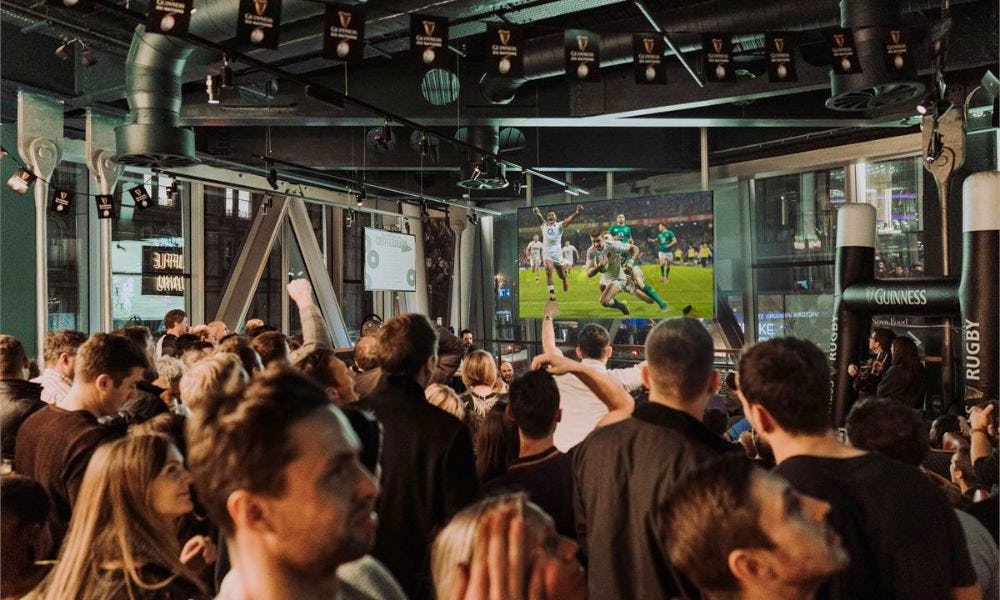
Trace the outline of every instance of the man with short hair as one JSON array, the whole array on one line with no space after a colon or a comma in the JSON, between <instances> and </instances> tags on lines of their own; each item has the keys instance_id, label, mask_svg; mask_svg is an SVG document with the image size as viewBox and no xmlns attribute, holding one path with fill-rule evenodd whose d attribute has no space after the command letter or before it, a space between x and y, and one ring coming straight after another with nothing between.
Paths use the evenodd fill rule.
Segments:
<instances>
[{"instance_id":1,"label":"man with short hair","mask_svg":"<svg viewBox=\"0 0 1000 600\"><path fill-rule=\"evenodd\" d=\"M501 361L499 369L499 373L501 378L505 384L509 385L513 382L515 374L513 366L510 362L506 361Z\"/></svg>"},{"instance_id":2,"label":"man with short hair","mask_svg":"<svg viewBox=\"0 0 1000 600\"><path fill-rule=\"evenodd\" d=\"M508 468L506 473L486 485L487 494L502 491L523 491L528 493L529 499L551 516L560 535L572 538L576 536L573 514L573 481L571 456L558 451L553 442L553 432L560 419L559 390L553 376L545 370L528 372L512 382L509 389L509 403L506 409L517 427L519 439L519 457Z\"/></svg>"},{"instance_id":3,"label":"man with short hair","mask_svg":"<svg viewBox=\"0 0 1000 600\"><path fill-rule=\"evenodd\" d=\"M289 362L290 350L286 335L278 331L267 331L252 338L251 345L260 357L265 368L274 363L280 362L285 363Z\"/></svg>"},{"instance_id":4,"label":"man with short hair","mask_svg":"<svg viewBox=\"0 0 1000 600\"><path fill-rule=\"evenodd\" d=\"M359 463L359 441L342 412L330 403L322 388L286 365L275 365L249 387L241 397L215 396L207 400L188 430L188 462L199 496L210 518L225 537L232 568L223 583L218 598L228 600L368 598L338 576L338 567L365 555L372 545L376 528L375 500L379 493L378 481ZM371 561L365 578L393 588L393 582L381 566Z\"/></svg>"},{"instance_id":5,"label":"man with short hair","mask_svg":"<svg viewBox=\"0 0 1000 600\"><path fill-rule=\"evenodd\" d=\"M87 339L87 335L81 331L67 330L56 330L49 333L46 337L43 348L43 356L45 364L44 371L31 381L42 386L41 400L49 404L57 404L71 389L74 374L75 358L77 350Z\"/></svg>"},{"instance_id":6,"label":"man with short hair","mask_svg":"<svg viewBox=\"0 0 1000 600\"><path fill-rule=\"evenodd\" d=\"M940 492L916 469L885 457L841 444L833 434L829 413L830 369L826 358L814 343L793 338L779 338L756 344L742 355L738 375L738 392L747 418L773 451L777 465L776 472L786 478L798 491L831 503L830 520L852 558L848 570L833 577L823 596L836 599L896 598L919 599L980 598L963 533L955 515Z\"/></svg>"},{"instance_id":7,"label":"man with short hair","mask_svg":"<svg viewBox=\"0 0 1000 600\"><path fill-rule=\"evenodd\" d=\"M163 344L164 338L168 335L179 337L187 333L188 331L187 317L186 312L180 309L172 309L167 312L164 317L164 335L160 337L157 343L155 356L158 358L163 355Z\"/></svg>"},{"instance_id":8,"label":"man with short hair","mask_svg":"<svg viewBox=\"0 0 1000 600\"><path fill-rule=\"evenodd\" d=\"M559 391L561 416L554 433L554 446L565 453L582 441L612 410L578 378L568 374L555 377ZM617 381L629 392L640 389L643 384L639 368L607 369L607 363L612 353L609 333L599 324L589 324L578 330L576 356L584 366L600 374L605 374ZM543 351L547 353L560 353L555 339L554 318L558 313L558 303L550 302L543 307L542 339Z\"/></svg>"},{"instance_id":9,"label":"man with short hair","mask_svg":"<svg viewBox=\"0 0 1000 600\"><path fill-rule=\"evenodd\" d=\"M891 353L892 343L895 338L895 332L886 328L875 328L869 338L869 348L871 356L862 367L852 364L848 367L849 375L855 379L854 384L855 390L864 397L875 394L885 372L891 365Z\"/></svg>"},{"instance_id":10,"label":"man with short hair","mask_svg":"<svg viewBox=\"0 0 1000 600\"><path fill-rule=\"evenodd\" d=\"M839 539L825 519L831 506L823 501L797 493L787 482L736 454L711 460L675 483L668 497L658 508L665 553L674 567L708 597L741 600L810 600L829 577L847 566L849 558Z\"/></svg>"},{"instance_id":11,"label":"man with short hair","mask_svg":"<svg viewBox=\"0 0 1000 600\"><path fill-rule=\"evenodd\" d=\"M711 337L701 323L690 317L662 321L648 334L645 347L646 361L640 368L642 380L649 389L649 402L636 407L630 418L597 429L575 448L574 465L575 515L580 549L589 561L588 584L590 597L605 600L674 597L679 591L656 534L652 511L681 476L709 459L730 450L731 445L707 429L700 421L709 398L720 388L720 377L713 367L714 353Z\"/></svg>"},{"instance_id":12,"label":"man with short hair","mask_svg":"<svg viewBox=\"0 0 1000 600\"><path fill-rule=\"evenodd\" d=\"M469 428L455 417L426 402L423 390L430 381L436 365L437 332L425 316L411 313L398 316L386 322L378 332L378 360L382 373L382 382L368 399L384 429L382 493L378 505L380 521L373 555L384 563L393 573L411 600L430 599L429 550L434 534L457 512L476 499L479 489Z\"/></svg>"},{"instance_id":13,"label":"man with short hair","mask_svg":"<svg viewBox=\"0 0 1000 600\"><path fill-rule=\"evenodd\" d=\"M147 366L146 354L126 337L108 334L94 334L76 352L74 384L59 406L46 405L26 419L17 434L15 461L15 470L39 482L47 491L53 504L48 523L48 530L54 545L50 550L52 557L57 552L66 530L85 470L95 449L111 435L110 430L99 425L97 418L115 414L136 395L136 388Z\"/></svg>"},{"instance_id":14,"label":"man with short hair","mask_svg":"<svg viewBox=\"0 0 1000 600\"><path fill-rule=\"evenodd\" d=\"M463 348L463 351L466 356L477 349L474 345L474 339L473 332L469 329L463 329L460 334L460 336Z\"/></svg>"},{"instance_id":15,"label":"man with short hair","mask_svg":"<svg viewBox=\"0 0 1000 600\"><path fill-rule=\"evenodd\" d=\"M41 399L43 389L39 384L27 381L29 362L22 344L18 339L10 335L0 334L0 456L9 460L14 459L16 438L20 425L32 414L46 405Z\"/></svg>"},{"instance_id":16,"label":"man with short hair","mask_svg":"<svg viewBox=\"0 0 1000 600\"><path fill-rule=\"evenodd\" d=\"M206 325L207 331L207 337L210 342L217 345L221 342L223 338L230 334L230 330L224 321L217 320L211 322Z\"/></svg>"}]
</instances>

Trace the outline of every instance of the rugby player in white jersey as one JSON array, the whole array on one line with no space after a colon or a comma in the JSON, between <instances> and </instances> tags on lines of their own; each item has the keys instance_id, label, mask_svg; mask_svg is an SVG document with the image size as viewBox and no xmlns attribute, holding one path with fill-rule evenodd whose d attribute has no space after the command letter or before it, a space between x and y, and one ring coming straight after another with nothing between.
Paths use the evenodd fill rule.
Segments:
<instances>
[{"instance_id":1,"label":"rugby player in white jersey","mask_svg":"<svg viewBox=\"0 0 1000 600\"><path fill-rule=\"evenodd\" d=\"M566 274L562 266L561 248L562 244L562 235L564 228L569 226L578 215L583 212L583 207L579 204L574 211L562 221L557 221L556 212L549 210L544 217L538 207L534 207L533 212L541 221L543 252L543 258L546 271L546 278L550 300L555 300L555 290L552 275L554 269L563 284L563 292L568 291L568 282Z\"/></svg>"}]
</instances>

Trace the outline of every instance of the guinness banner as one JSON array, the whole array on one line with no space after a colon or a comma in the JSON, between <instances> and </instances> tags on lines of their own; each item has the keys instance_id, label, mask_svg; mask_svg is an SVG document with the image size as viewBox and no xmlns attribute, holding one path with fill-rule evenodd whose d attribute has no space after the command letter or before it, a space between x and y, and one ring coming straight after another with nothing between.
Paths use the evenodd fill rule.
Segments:
<instances>
[{"instance_id":1,"label":"guinness banner","mask_svg":"<svg viewBox=\"0 0 1000 600\"><path fill-rule=\"evenodd\" d=\"M95 195L95 202L97 210L97 215L99 219L109 219L114 218L115 214L114 195Z\"/></svg>"},{"instance_id":2,"label":"guinness banner","mask_svg":"<svg viewBox=\"0 0 1000 600\"><path fill-rule=\"evenodd\" d=\"M730 82L735 80L735 70L732 64L732 43L730 34L710 33L702 35L704 78L710 82Z\"/></svg>"},{"instance_id":3,"label":"guinness banner","mask_svg":"<svg viewBox=\"0 0 1000 600\"><path fill-rule=\"evenodd\" d=\"M578 29L570 29L565 31L564 37L565 65L567 78L572 81L599 81L600 57L600 36L592 32Z\"/></svg>"},{"instance_id":4,"label":"guinness banner","mask_svg":"<svg viewBox=\"0 0 1000 600\"><path fill-rule=\"evenodd\" d=\"M523 51L524 31L522 27L512 25L490 23L487 27L487 47L486 56L487 72L488 76L511 77L520 77L523 73Z\"/></svg>"},{"instance_id":5,"label":"guinness banner","mask_svg":"<svg viewBox=\"0 0 1000 600\"><path fill-rule=\"evenodd\" d=\"M133 199L137 209L144 210L150 207L152 203L150 196L144 186L140 185L127 190Z\"/></svg>"},{"instance_id":6,"label":"guinness banner","mask_svg":"<svg viewBox=\"0 0 1000 600\"><path fill-rule=\"evenodd\" d=\"M766 33L765 38L765 48L769 78L769 82L797 82L797 75L795 63L793 56L798 39L792 34L784 33Z\"/></svg>"},{"instance_id":7,"label":"guinness banner","mask_svg":"<svg viewBox=\"0 0 1000 600\"><path fill-rule=\"evenodd\" d=\"M412 14L410 27L411 37L411 52L416 63L428 69L435 68L446 68L449 63L448 42L448 18Z\"/></svg>"},{"instance_id":8,"label":"guinness banner","mask_svg":"<svg viewBox=\"0 0 1000 600\"><path fill-rule=\"evenodd\" d=\"M62 214L66 214L71 212L73 197L74 199L74 194L66 190L56 189L53 193L49 208L51 212Z\"/></svg>"},{"instance_id":9,"label":"guinness banner","mask_svg":"<svg viewBox=\"0 0 1000 600\"><path fill-rule=\"evenodd\" d=\"M352 64L361 63L364 57L364 42L365 10L363 5L356 5L328 4L325 9L323 54L324 58L339 60Z\"/></svg>"},{"instance_id":10,"label":"guinness banner","mask_svg":"<svg viewBox=\"0 0 1000 600\"><path fill-rule=\"evenodd\" d=\"M146 31L168 35L184 36L188 31L193 0L150 0L147 14Z\"/></svg>"},{"instance_id":11,"label":"guinness banner","mask_svg":"<svg viewBox=\"0 0 1000 600\"><path fill-rule=\"evenodd\" d=\"M887 73L901 75L905 77L915 77L916 73L915 62L910 45L912 37L909 29L898 28L891 28L887 31L884 48L884 56Z\"/></svg>"},{"instance_id":12,"label":"guinness banner","mask_svg":"<svg viewBox=\"0 0 1000 600\"><path fill-rule=\"evenodd\" d=\"M279 42L279 31L281 20L281 0L240 0L236 36L239 43L253 45L273 49L277 49Z\"/></svg>"},{"instance_id":13,"label":"guinness banner","mask_svg":"<svg viewBox=\"0 0 1000 600\"><path fill-rule=\"evenodd\" d=\"M856 51L853 31L849 29L835 29L830 34L828 40L833 71L837 74L848 74L861 73L862 69Z\"/></svg>"},{"instance_id":14,"label":"guinness banner","mask_svg":"<svg viewBox=\"0 0 1000 600\"><path fill-rule=\"evenodd\" d=\"M662 34L656 33L633 34L633 51L635 78L636 84L667 84L666 72L663 60L665 45Z\"/></svg>"}]
</instances>

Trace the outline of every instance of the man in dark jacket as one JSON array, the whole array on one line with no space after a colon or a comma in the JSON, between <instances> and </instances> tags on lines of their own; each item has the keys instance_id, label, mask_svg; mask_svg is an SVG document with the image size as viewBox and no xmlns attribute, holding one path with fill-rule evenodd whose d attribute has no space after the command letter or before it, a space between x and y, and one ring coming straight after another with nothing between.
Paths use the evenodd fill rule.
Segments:
<instances>
[{"instance_id":1,"label":"man in dark jacket","mask_svg":"<svg viewBox=\"0 0 1000 600\"><path fill-rule=\"evenodd\" d=\"M13 460L17 432L24 420L46 404L41 400L42 386L27 380L29 362L21 342L13 336L0 334L0 452L3 458Z\"/></svg>"},{"instance_id":2,"label":"man in dark jacket","mask_svg":"<svg viewBox=\"0 0 1000 600\"><path fill-rule=\"evenodd\" d=\"M384 440L382 459L382 493L378 502L379 523L373 555L389 568L411 600L419 600L432 597L429 574L429 549L435 533L457 512L478 497L478 486L471 437L468 429L461 421L427 402L423 390L432 377L436 364L437 333L426 317L416 314L405 314L389 320L378 332L378 357L382 375L379 387L369 398L369 402L383 426Z\"/></svg>"},{"instance_id":3,"label":"man in dark jacket","mask_svg":"<svg viewBox=\"0 0 1000 600\"><path fill-rule=\"evenodd\" d=\"M605 600L644 598L671 598L679 593L663 550L670 542L662 539L652 513L679 478L702 463L729 450L730 445L700 423L707 401L720 388L720 377L713 367L713 347L710 335L698 321L689 317L663 321L650 332L645 345L646 365L641 371L645 386L649 388L649 402L636 408L631 418L595 430L574 450L575 504L578 542L588 561L588 596Z\"/></svg>"}]
</instances>

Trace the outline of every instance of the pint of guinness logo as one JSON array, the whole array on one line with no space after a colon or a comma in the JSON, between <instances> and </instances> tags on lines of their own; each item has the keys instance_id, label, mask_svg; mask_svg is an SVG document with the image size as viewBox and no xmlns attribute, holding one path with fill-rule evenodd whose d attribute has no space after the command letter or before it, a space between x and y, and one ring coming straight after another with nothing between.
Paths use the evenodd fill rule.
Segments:
<instances>
[{"instance_id":1,"label":"pint of guinness logo","mask_svg":"<svg viewBox=\"0 0 1000 600\"><path fill-rule=\"evenodd\" d=\"M598 81L600 65L600 36L592 32L576 29L566 30L564 37L564 46L565 70L567 78L571 81Z\"/></svg>"},{"instance_id":2,"label":"pint of guinness logo","mask_svg":"<svg viewBox=\"0 0 1000 600\"><path fill-rule=\"evenodd\" d=\"M448 22L447 18L412 14L410 28L411 48L411 53L417 64L426 69L437 68L446 68L449 63L448 42Z\"/></svg>"},{"instance_id":3,"label":"pint of guinness logo","mask_svg":"<svg viewBox=\"0 0 1000 600\"><path fill-rule=\"evenodd\" d=\"M633 59L635 80L637 84L663 84L667 82L665 66L663 60L663 56L665 49L665 43L661 33L642 33L633 35Z\"/></svg>"},{"instance_id":4,"label":"pint of guinness logo","mask_svg":"<svg viewBox=\"0 0 1000 600\"><path fill-rule=\"evenodd\" d=\"M71 213L72 203L74 194L66 190L56 189L53 193L49 208L51 212L59 214L66 214Z\"/></svg>"},{"instance_id":5,"label":"pint of guinness logo","mask_svg":"<svg viewBox=\"0 0 1000 600\"><path fill-rule=\"evenodd\" d=\"M884 44L884 56L886 71L891 74L898 74L908 78L915 77L916 71L914 59L910 51L910 42L911 36L909 30L897 27L889 29Z\"/></svg>"},{"instance_id":6,"label":"pint of guinness logo","mask_svg":"<svg viewBox=\"0 0 1000 600\"><path fill-rule=\"evenodd\" d=\"M95 195L95 201L97 212L97 217L100 219L110 219L115 216L114 195Z\"/></svg>"},{"instance_id":7,"label":"pint of guinness logo","mask_svg":"<svg viewBox=\"0 0 1000 600\"><path fill-rule=\"evenodd\" d=\"M765 49L769 78L770 82L792 82L797 81L797 75L794 54L797 41L793 34L785 33L766 33L765 38Z\"/></svg>"},{"instance_id":8,"label":"pint of guinness logo","mask_svg":"<svg viewBox=\"0 0 1000 600\"><path fill-rule=\"evenodd\" d=\"M151 0L148 7L146 23L146 30L150 32L178 36L186 35L188 31L193 0Z\"/></svg>"},{"instance_id":9,"label":"pint of guinness logo","mask_svg":"<svg viewBox=\"0 0 1000 600\"><path fill-rule=\"evenodd\" d=\"M150 196L148 192L144 186L138 185L128 190L135 204L135 208L142 210L149 208L152 204Z\"/></svg>"},{"instance_id":10,"label":"pint of guinness logo","mask_svg":"<svg viewBox=\"0 0 1000 600\"><path fill-rule=\"evenodd\" d=\"M707 82L730 82L735 80L735 70L732 63L732 55L733 51L731 39L728 34L707 33L702 36L703 57L703 73Z\"/></svg>"},{"instance_id":11,"label":"pint of guinness logo","mask_svg":"<svg viewBox=\"0 0 1000 600\"><path fill-rule=\"evenodd\" d=\"M242 43L273 49L277 49L279 42L279 32L281 21L281 0L240 0L240 4L237 27L237 40Z\"/></svg>"},{"instance_id":12,"label":"pint of guinness logo","mask_svg":"<svg viewBox=\"0 0 1000 600\"><path fill-rule=\"evenodd\" d=\"M487 24L487 38L486 59L488 75L502 77L517 77L523 74L523 50L524 32L523 28L507 24Z\"/></svg>"},{"instance_id":13,"label":"pint of guinness logo","mask_svg":"<svg viewBox=\"0 0 1000 600\"><path fill-rule=\"evenodd\" d=\"M849 29L836 29L829 33L828 44L830 49L831 65L835 74L847 74L862 73L862 68L856 52L853 31Z\"/></svg>"},{"instance_id":14,"label":"pint of guinness logo","mask_svg":"<svg viewBox=\"0 0 1000 600\"><path fill-rule=\"evenodd\" d=\"M365 15L364 5L353 5L329 4L325 8L323 49L324 58L342 61L353 64L362 62L364 57L364 37Z\"/></svg>"}]
</instances>

